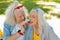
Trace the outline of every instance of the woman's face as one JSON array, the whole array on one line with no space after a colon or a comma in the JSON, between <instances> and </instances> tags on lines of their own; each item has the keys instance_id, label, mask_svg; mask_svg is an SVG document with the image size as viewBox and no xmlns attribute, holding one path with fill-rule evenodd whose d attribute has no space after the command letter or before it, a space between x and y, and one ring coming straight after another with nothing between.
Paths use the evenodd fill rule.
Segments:
<instances>
[{"instance_id":1,"label":"woman's face","mask_svg":"<svg viewBox=\"0 0 60 40\"><path fill-rule=\"evenodd\" d=\"M15 14L15 18L17 23L19 23L23 21L24 21L25 16L24 12L19 10L20 9L16 9L14 12Z\"/></svg>"},{"instance_id":2,"label":"woman's face","mask_svg":"<svg viewBox=\"0 0 60 40\"><path fill-rule=\"evenodd\" d=\"M30 19L30 25L32 26L36 26L34 25L38 24L38 16L36 11L35 10L30 13L29 21Z\"/></svg>"}]
</instances>

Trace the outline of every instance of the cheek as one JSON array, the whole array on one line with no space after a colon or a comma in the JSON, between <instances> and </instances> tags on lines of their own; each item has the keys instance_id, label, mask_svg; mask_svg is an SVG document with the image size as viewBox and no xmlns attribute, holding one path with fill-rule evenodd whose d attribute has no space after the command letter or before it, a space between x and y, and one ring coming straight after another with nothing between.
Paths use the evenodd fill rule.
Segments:
<instances>
[{"instance_id":1,"label":"cheek","mask_svg":"<svg viewBox=\"0 0 60 40\"><path fill-rule=\"evenodd\" d=\"M34 21L34 24L37 24L38 22L38 20L36 18Z\"/></svg>"},{"instance_id":2,"label":"cheek","mask_svg":"<svg viewBox=\"0 0 60 40\"><path fill-rule=\"evenodd\" d=\"M17 21L20 21L20 18L16 18Z\"/></svg>"},{"instance_id":3,"label":"cheek","mask_svg":"<svg viewBox=\"0 0 60 40\"><path fill-rule=\"evenodd\" d=\"M18 19L19 15L17 14L15 14L15 18Z\"/></svg>"},{"instance_id":4,"label":"cheek","mask_svg":"<svg viewBox=\"0 0 60 40\"><path fill-rule=\"evenodd\" d=\"M36 22L36 20L34 18L32 21L33 23L32 22L33 26Z\"/></svg>"},{"instance_id":5,"label":"cheek","mask_svg":"<svg viewBox=\"0 0 60 40\"><path fill-rule=\"evenodd\" d=\"M21 18L17 16L16 17L16 21L20 21Z\"/></svg>"},{"instance_id":6,"label":"cheek","mask_svg":"<svg viewBox=\"0 0 60 40\"><path fill-rule=\"evenodd\" d=\"M18 20L23 21L25 20L25 17L19 17L21 18Z\"/></svg>"}]
</instances>

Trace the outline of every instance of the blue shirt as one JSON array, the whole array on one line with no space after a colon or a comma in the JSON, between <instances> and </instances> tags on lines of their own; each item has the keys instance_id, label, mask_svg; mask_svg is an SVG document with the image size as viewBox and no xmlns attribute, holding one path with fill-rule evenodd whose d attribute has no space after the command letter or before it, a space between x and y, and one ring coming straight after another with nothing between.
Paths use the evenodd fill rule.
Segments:
<instances>
[{"instance_id":1,"label":"blue shirt","mask_svg":"<svg viewBox=\"0 0 60 40\"><path fill-rule=\"evenodd\" d=\"M11 36L11 33L14 28L14 27L10 25L6 22L4 24L3 35L3 40L7 40L5 39L9 36ZM24 40L30 40L28 39L32 40L32 36L31 38L32 35L32 32L33 28L31 27L29 26L31 25L27 25L25 31L24 36ZM30 35L30 36L29 37L29 35Z\"/></svg>"},{"instance_id":2,"label":"blue shirt","mask_svg":"<svg viewBox=\"0 0 60 40\"><path fill-rule=\"evenodd\" d=\"M41 40L60 40L53 31L53 29L50 26L48 26L44 28L44 33L43 34L40 34L41 37ZM11 36L11 33L14 27L13 26L11 26L6 22L4 23L4 33L3 33L3 40L6 40L6 39L8 36ZM33 40L33 31L32 30L34 29L29 25L26 26L25 33L24 33L24 40ZM39 30L40 31L40 30ZM41 33L41 32L40 33Z\"/></svg>"}]
</instances>

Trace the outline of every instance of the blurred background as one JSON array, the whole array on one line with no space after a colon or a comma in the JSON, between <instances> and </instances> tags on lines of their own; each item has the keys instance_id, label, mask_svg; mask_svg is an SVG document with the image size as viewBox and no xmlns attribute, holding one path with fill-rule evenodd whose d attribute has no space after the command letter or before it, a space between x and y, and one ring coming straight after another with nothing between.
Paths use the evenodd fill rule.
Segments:
<instances>
[{"instance_id":1,"label":"blurred background","mask_svg":"<svg viewBox=\"0 0 60 40\"><path fill-rule=\"evenodd\" d=\"M45 14L44 15L46 19L46 21L50 24L48 25L52 25L51 26L58 37L60 38L60 0L17 0L24 5L28 10L30 12L31 9L35 7L38 7L42 9L43 11L44 9ZM4 13L6 9L9 5L9 4L13 2L15 0L0 0L0 39L2 39L3 33L3 27L5 26L3 26L5 19L5 14Z\"/></svg>"}]
</instances>

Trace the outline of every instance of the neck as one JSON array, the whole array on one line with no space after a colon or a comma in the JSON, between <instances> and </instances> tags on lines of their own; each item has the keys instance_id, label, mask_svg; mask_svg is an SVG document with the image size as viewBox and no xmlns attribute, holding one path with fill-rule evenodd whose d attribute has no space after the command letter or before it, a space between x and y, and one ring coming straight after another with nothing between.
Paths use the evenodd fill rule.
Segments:
<instances>
[{"instance_id":1,"label":"neck","mask_svg":"<svg viewBox=\"0 0 60 40\"><path fill-rule=\"evenodd\" d=\"M37 31L38 33L38 25L35 25L34 27L34 31Z\"/></svg>"},{"instance_id":2,"label":"neck","mask_svg":"<svg viewBox=\"0 0 60 40\"><path fill-rule=\"evenodd\" d=\"M34 33L35 31L37 35L39 35L38 26L39 25L35 25L34 28Z\"/></svg>"}]
</instances>

